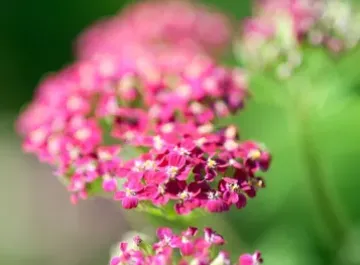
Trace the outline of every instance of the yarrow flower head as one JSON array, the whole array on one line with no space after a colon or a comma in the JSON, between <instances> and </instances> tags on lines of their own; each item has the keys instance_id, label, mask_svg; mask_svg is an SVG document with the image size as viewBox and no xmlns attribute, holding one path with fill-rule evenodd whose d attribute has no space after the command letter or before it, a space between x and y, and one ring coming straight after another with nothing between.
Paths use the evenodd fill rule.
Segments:
<instances>
[{"instance_id":1,"label":"yarrow flower head","mask_svg":"<svg viewBox=\"0 0 360 265\"><path fill-rule=\"evenodd\" d=\"M178 214L187 214L196 209L203 209L210 212L221 212L229 210L233 206L241 209L265 184L259 173L268 170L271 157L265 148L251 141L241 143L235 126L216 128L216 121L235 113L242 108L248 95L246 74L242 69L224 67L217 64L211 54L214 49L228 40L227 20L221 15L186 1L166 1L162 2L145 2L129 8L119 15L94 26L79 38L79 60L57 73L48 76L40 85L32 103L25 109L18 122L18 130L24 137L23 149L37 155L39 159L56 167L55 173L66 183L73 202L104 192L120 202L125 209L137 208L170 207ZM162 59L162 55L176 58L184 49L193 55L174 67L168 67ZM182 39L188 39L202 51L183 44ZM183 10L181 20L174 20L172 16ZM219 30L215 37L211 30L216 26ZM139 53L129 52L134 47Z\"/></svg>"},{"instance_id":2,"label":"yarrow flower head","mask_svg":"<svg viewBox=\"0 0 360 265\"><path fill-rule=\"evenodd\" d=\"M243 107L247 94L246 75L239 69L229 69L216 65L213 60L206 56L199 56L188 63L184 70L163 71L159 68L144 69L135 65L126 65L114 58L99 58L78 61L56 74L46 78L40 85L33 101L21 116L19 122L19 131L25 136L24 147L26 151L34 153L42 160L56 166L56 174L65 180L74 203L79 199L84 199L100 185L105 192L114 192L114 198L121 201L125 209L136 208L141 202L150 202L154 205L161 206L171 202L178 214L186 214L197 208L202 208L212 212L220 212L228 210L233 204L240 208L246 205L246 198L255 196L256 191L264 185L260 177L254 176L260 171L266 171L270 160L270 154L265 149L253 142L240 143L234 125L217 131L214 125L215 120L230 115ZM119 158L126 156L128 152L128 146L142 151L143 155L126 161ZM233 183L223 184L230 179ZM227 198L231 192L231 199Z\"/></svg>"},{"instance_id":3,"label":"yarrow flower head","mask_svg":"<svg viewBox=\"0 0 360 265\"><path fill-rule=\"evenodd\" d=\"M223 250L219 251L219 247L225 244L224 238L210 228L204 228L204 235L199 235L198 228L190 227L179 234L173 233L171 229L163 227L157 230L158 241L151 245L137 237L134 238L136 248L129 248L126 242L120 243L120 251L119 255L112 258L109 265L131 264L152 265L162 265L175 264L188 265L200 264L203 265L226 265L231 264L229 254ZM252 254L245 254L240 256L236 264L239 265L261 265L263 260L259 251Z\"/></svg>"},{"instance_id":4,"label":"yarrow flower head","mask_svg":"<svg viewBox=\"0 0 360 265\"><path fill-rule=\"evenodd\" d=\"M34 154L42 161L55 167L55 173L65 184L70 194L71 203L75 203L90 196L104 195L120 202L124 209L138 209L175 219L198 210L214 213L243 208L265 185L262 173L268 170L271 160L271 155L264 146L253 141L241 141L235 125L219 127L217 121L236 113L243 108L248 96L247 74L241 69L221 66L216 61L231 38L229 22L223 15L191 2L173 1L143 2L128 8L121 14L98 23L81 35L77 43L77 60L57 73L49 75L41 82L33 100L22 113L17 124L17 129L24 139L23 150ZM158 241L151 246L139 237L134 238L135 250L125 242L120 244L120 254L114 257L109 264L165 265L169 264L194 265L230 265L229 255L223 251L216 251L216 247L225 243L224 238L210 228L205 228L203 236L199 236L196 228L190 227L178 235L169 228L161 228L157 230ZM259 265L262 261L260 253L240 255L237 265ZM173 19L180 14L182 19Z\"/></svg>"},{"instance_id":5,"label":"yarrow flower head","mask_svg":"<svg viewBox=\"0 0 360 265\"><path fill-rule=\"evenodd\" d=\"M277 67L277 73L280 78L288 78L296 68L302 64L303 48L309 44L317 46L321 45L336 53L355 47L359 43L360 37L360 33L358 27L360 13L355 3L345 0L258 0L255 5L253 17L246 20L242 26L242 33L235 46L235 51L239 58L244 61L250 66L256 68Z\"/></svg>"},{"instance_id":6,"label":"yarrow flower head","mask_svg":"<svg viewBox=\"0 0 360 265\"><path fill-rule=\"evenodd\" d=\"M128 68L112 60L113 72L104 72L103 61L97 60L79 61L41 83L34 100L20 117L18 130L25 136L24 146L25 150L36 154L40 159L56 166L56 173L67 181L74 203L79 198L86 198L94 183L101 182L104 190L110 192L118 190L119 179L125 179L124 190L115 193L115 198L123 200L125 208L134 208L140 201L149 200L156 204L163 204L170 200L176 201L178 211L184 213L198 207L203 207L219 212L229 207L223 201L223 193L216 185L223 176L235 178L240 170L247 176L238 181L249 183L255 189L259 188L253 182L254 174L261 170L267 169L260 160L270 160L270 155L257 144L239 143L233 126L216 132L213 124L214 120L235 112L242 107L247 94L246 79L242 71L224 68L216 65L209 59L205 60L199 58L190 63L182 72L175 72L177 81L169 81L165 75L156 80L148 81L147 76L136 67ZM144 154L140 157L126 161L120 160L125 146L130 146L143 150ZM134 96L123 100L125 91L120 89L128 79L130 74L135 80L130 87ZM217 209L206 203L208 199L219 205ZM191 69L197 69L195 74Z\"/></svg>"}]
</instances>

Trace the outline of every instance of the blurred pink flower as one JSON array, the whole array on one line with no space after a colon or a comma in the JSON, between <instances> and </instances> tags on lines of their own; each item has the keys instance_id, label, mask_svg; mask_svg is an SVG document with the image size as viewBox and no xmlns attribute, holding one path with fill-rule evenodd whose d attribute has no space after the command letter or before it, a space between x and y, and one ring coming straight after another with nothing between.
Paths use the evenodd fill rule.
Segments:
<instances>
[{"instance_id":1,"label":"blurred pink flower","mask_svg":"<svg viewBox=\"0 0 360 265\"><path fill-rule=\"evenodd\" d=\"M190 227L179 234L175 234L170 228L165 227L157 228L157 236L159 241L150 246L147 242L143 242L139 237L135 237L133 241L138 242L137 247L133 249L129 249L126 243L120 243L120 254L112 258L110 262L111 265L116 265L131 261L134 264L148 265L152 264L160 265L179 264L183 265L198 264L206 265L215 264L223 265L232 264L227 252L218 250L219 246L224 244L225 242L221 235L218 234L210 228L204 228L204 235L199 235L198 229L194 227ZM239 257L238 265L260 265L263 261L259 252L252 254L245 254ZM152 247L153 251L148 250Z\"/></svg>"}]
</instances>

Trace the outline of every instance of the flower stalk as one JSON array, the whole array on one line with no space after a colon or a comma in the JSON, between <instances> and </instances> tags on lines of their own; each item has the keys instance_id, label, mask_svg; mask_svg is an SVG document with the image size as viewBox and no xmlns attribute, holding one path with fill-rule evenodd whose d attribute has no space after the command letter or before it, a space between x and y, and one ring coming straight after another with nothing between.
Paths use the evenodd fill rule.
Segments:
<instances>
[{"instance_id":1,"label":"flower stalk","mask_svg":"<svg viewBox=\"0 0 360 265\"><path fill-rule=\"evenodd\" d=\"M333 248L336 250L340 247L344 240L347 232L348 223L337 205L337 196L335 191L331 190L327 181L328 177L321 161L316 142L314 138L311 119L311 105L306 100L306 91L299 91L303 95L299 95L290 101L294 103L295 111L295 117L292 117L297 124L296 130L301 153L306 170L307 182L313 201L316 210L331 239Z\"/></svg>"}]
</instances>

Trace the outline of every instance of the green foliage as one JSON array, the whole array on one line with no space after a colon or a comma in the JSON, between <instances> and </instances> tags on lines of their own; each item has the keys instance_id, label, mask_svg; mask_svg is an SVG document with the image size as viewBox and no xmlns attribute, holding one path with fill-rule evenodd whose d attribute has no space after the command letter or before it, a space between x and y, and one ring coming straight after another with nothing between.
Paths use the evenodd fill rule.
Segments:
<instances>
[{"instance_id":1,"label":"green foliage","mask_svg":"<svg viewBox=\"0 0 360 265\"><path fill-rule=\"evenodd\" d=\"M305 141L312 141L316 162L323 170L321 180L331 197L333 210L345 226L345 237L351 234L352 226L358 221L359 210L356 206L356 194L360 184L358 180L358 170L355 160L360 151L357 139L360 132L359 117L360 101L357 94L360 82L360 71L356 64L360 59L360 49L341 55L334 56L324 49L306 47L303 55L304 59L302 66L287 80L278 80L272 71L252 73L251 88L253 99L242 113L232 119L240 128L244 139L256 139L265 143L274 156L273 166L267 176L267 189L259 194L241 214L234 210L228 217L238 234L264 251L265 258L269 253L267 264L278 264L279 260L284 254L277 256L284 243L277 240L281 233L286 240L291 239L291 244L286 244L286 260L283 264L328 264L334 260L338 252L325 252L325 257L319 254L324 249L332 249L337 246L336 251L343 246L344 242L329 241L332 232L327 231L327 225L335 220L325 220L321 214L322 209L328 207L323 204L318 205L314 194L312 175L314 170L308 170L310 163L303 158L304 146L299 137L304 129L304 121L306 125ZM304 231L301 235L293 236L292 232L286 232L289 225L296 231ZM299 245L303 245L305 239L308 246L299 253ZM347 261L339 264L357 264ZM276 228L279 233L271 232Z\"/></svg>"}]
</instances>

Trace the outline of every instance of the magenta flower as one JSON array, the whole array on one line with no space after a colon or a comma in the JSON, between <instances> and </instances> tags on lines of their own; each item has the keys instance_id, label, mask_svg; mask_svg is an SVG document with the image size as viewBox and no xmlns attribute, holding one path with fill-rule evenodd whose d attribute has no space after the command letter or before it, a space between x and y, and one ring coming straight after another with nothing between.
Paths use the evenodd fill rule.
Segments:
<instances>
[{"instance_id":1,"label":"magenta flower","mask_svg":"<svg viewBox=\"0 0 360 265\"><path fill-rule=\"evenodd\" d=\"M141 265L144 264L145 260L144 254L139 251L128 249L128 247L127 243L123 242L121 242L119 247L121 252L120 256L112 258L110 262L110 265L118 265L125 264L129 263L137 265Z\"/></svg>"},{"instance_id":2,"label":"magenta flower","mask_svg":"<svg viewBox=\"0 0 360 265\"><path fill-rule=\"evenodd\" d=\"M193 210L197 208L201 207L201 194L205 192L205 190L208 190L208 185L201 183L193 182L188 185L184 182L178 182L177 185L176 196L174 197L178 199L178 201L175 205L175 211L179 214L184 215L189 213Z\"/></svg>"},{"instance_id":3,"label":"magenta flower","mask_svg":"<svg viewBox=\"0 0 360 265\"><path fill-rule=\"evenodd\" d=\"M88 195L87 191L86 190L86 184L84 180L79 176L77 175L72 178L69 185L68 184L68 189L71 193L70 199L73 204L75 204L77 203L79 199L87 199Z\"/></svg>"},{"instance_id":4,"label":"magenta flower","mask_svg":"<svg viewBox=\"0 0 360 265\"><path fill-rule=\"evenodd\" d=\"M134 179L135 180L128 180L123 186L124 190L119 191L115 192L114 197L115 200L121 200L122 202L122 206L126 209L131 209L137 207L140 198L140 192L144 190L143 186L138 180Z\"/></svg>"},{"instance_id":5,"label":"magenta flower","mask_svg":"<svg viewBox=\"0 0 360 265\"><path fill-rule=\"evenodd\" d=\"M20 116L17 128L24 139L23 146L25 151L35 154L40 160L54 166L56 175L66 184L72 204L91 196L106 194L119 201L124 209L138 209L154 213L162 213L170 219L174 216L191 214L195 210L217 213L227 211L234 207L240 209L265 186L261 173L267 171L271 162L271 156L265 148L252 141L242 142L234 125L218 129L218 121L242 110L249 95L247 75L242 69L224 67L215 63L231 40L230 23L222 14L188 1L172 1L144 2L125 9L122 13L96 24L79 37L77 44L76 61L41 82L33 100ZM210 228L205 228L202 236L194 226L178 234L166 227L157 230L158 241L150 248L140 237L135 237L136 249L130 249L126 243L120 243L120 254L112 259L110 264L159 265L181 264L185 265L230 264L229 254L216 248L226 243L223 237ZM313 15L307 13L307 8L283 0L281 4L274 6L265 0L261 6L265 10L285 9L290 20L298 21L302 25L295 24L290 36L297 41L303 40L304 21ZM257 33L261 40L254 48L261 47L268 40L277 36L277 23L265 14L258 14L262 18L248 22L245 34ZM262 262L260 253L242 255L239 259L239 265L256 265ZM180 14L182 19L173 19Z\"/></svg>"},{"instance_id":6,"label":"magenta flower","mask_svg":"<svg viewBox=\"0 0 360 265\"><path fill-rule=\"evenodd\" d=\"M178 247L178 236L174 234L173 233L171 229L169 228L163 227L165 228L161 228L157 229L157 236L159 240L158 242L153 245L153 247L156 253L161 253L165 251L166 249L170 248L174 248Z\"/></svg>"},{"instance_id":7,"label":"magenta flower","mask_svg":"<svg viewBox=\"0 0 360 265\"><path fill-rule=\"evenodd\" d=\"M194 236L196 235L198 231L197 228L191 227L188 228L188 229L182 232L180 237L178 239L178 243L181 255L186 256L190 256L194 254L195 248L195 243L193 240Z\"/></svg>"},{"instance_id":8,"label":"magenta flower","mask_svg":"<svg viewBox=\"0 0 360 265\"><path fill-rule=\"evenodd\" d=\"M204 229L204 237L206 242L210 244L221 245L223 245L225 242L224 238L220 235L218 234L212 229L208 227L207 227L205 228Z\"/></svg>"},{"instance_id":9,"label":"magenta flower","mask_svg":"<svg viewBox=\"0 0 360 265\"><path fill-rule=\"evenodd\" d=\"M98 189L99 185L126 209L140 208L146 211L156 207L173 208L175 214L184 215L200 209L211 213L228 211L233 207L240 209L246 205L247 199L255 197L259 189L265 186L259 173L268 170L271 160L270 153L253 141L242 142L234 125L218 129L215 122L242 109L248 96L247 77L243 70L220 67L214 59L228 39L226 22L221 15L191 4L179 1L150 4L140 4L121 15L96 25L80 38L78 61L46 79L40 84L33 101L19 119L18 129L24 138L23 149L37 155L39 159L55 167L56 174L64 180L73 204L90 196L102 194ZM138 250L129 250L126 244L121 244L121 255L112 259L111 264L168 265L179 255L178 264L212 264L214 259L225 264L229 264L229 256L226 252L212 253L212 248L225 243L223 237L207 227L202 238L198 236L197 229L191 228L177 235L167 228L157 230L159 241L153 245L153 250L141 250L142 242L138 237ZM182 20L174 20L168 14L176 14L182 9ZM217 28L217 34L213 34L213 28ZM242 262L246 262L248 256L244 256Z\"/></svg>"},{"instance_id":10,"label":"magenta flower","mask_svg":"<svg viewBox=\"0 0 360 265\"><path fill-rule=\"evenodd\" d=\"M244 189L242 185L241 187L241 183L238 179L228 178L223 178L223 179L219 184L219 190L222 191L223 195L223 199L227 204L232 205L230 204L235 204L237 208L242 208L246 205L247 199L245 195L246 194L248 195L246 188ZM249 196L252 197L254 196Z\"/></svg>"},{"instance_id":11,"label":"magenta flower","mask_svg":"<svg viewBox=\"0 0 360 265\"><path fill-rule=\"evenodd\" d=\"M206 196L203 201L204 206L209 212L213 212L213 213L217 212L221 212L228 211L230 207L229 206L224 200L223 197L222 193L219 191L214 190L210 190L210 191L206 193Z\"/></svg>"},{"instance_id":12,"label":"magenta flower","mask_svg":"<svg viewBox=\"0 0 360 265\"><path fill-rule=\"evenodd\" d=\"M253 254L245 254L241 256L240 256L238 265L258 265L262 263L263 261L262 256L261 258L261 253L257 251Z\"/></svg>"},{"instance_id":13,"label":"magenta flower","mask_svg":"<svg viewBox=\"0 0 360 265\"><path fill-rule=\"evenodd\" d=\"M185 156L182 156L174 153L170 153L164 157L160 163L159 166L163 168L168 178L171 179L186 180L188 177L190 169L188 165L187 164L187 160Z\"/></svg>"}]
</instances>

